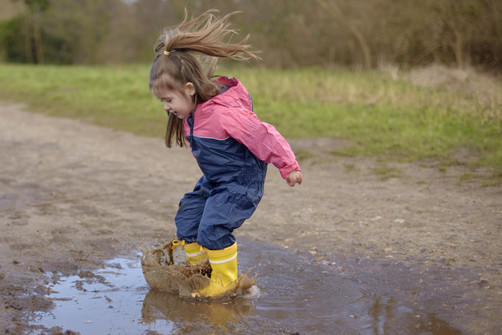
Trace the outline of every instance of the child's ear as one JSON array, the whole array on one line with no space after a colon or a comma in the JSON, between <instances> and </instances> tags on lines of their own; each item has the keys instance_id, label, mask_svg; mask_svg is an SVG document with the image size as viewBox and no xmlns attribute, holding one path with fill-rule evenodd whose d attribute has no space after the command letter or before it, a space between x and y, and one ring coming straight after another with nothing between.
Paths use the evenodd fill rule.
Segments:
<instances>
[{"instance_id":1,"label":"child's ear","mask_svg":"<svg viewBox=\"0 0 502 335\"><path fill-rule=\"evenodd\" d=\"M195 88L192 82L187 82L185 85L185 93L189 96L194 96L196 92L195 93Z\"/></svg>"}]
</instances>

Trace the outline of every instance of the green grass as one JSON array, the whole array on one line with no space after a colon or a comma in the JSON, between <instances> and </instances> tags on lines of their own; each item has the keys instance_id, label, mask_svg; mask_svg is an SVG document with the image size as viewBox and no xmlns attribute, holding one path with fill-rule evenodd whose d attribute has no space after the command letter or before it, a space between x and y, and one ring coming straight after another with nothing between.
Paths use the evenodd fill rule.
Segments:
<instances>
[{"instance_id":1,"label":"green grass","mask_svg":"<svg viewBox=\"0 0 502 335\"><path fill-rule=\"evenodd\" d=\"M338 137L352 140L357 144L348 151L354 154L384 154L409 160L431 157L446 157L463 146L483 151L486 163L501 163L501 145L502 96L496 108L488 110L486 106L477 105L474 97L444 90L417 87L403 81L394 80L384 73L376 71L357 72L345 70L328 71L320 69L306 69L291 71L247 70L238 72L239 76L247 85L254 98L255 108L264 120L276 125L286 137ZM502 93L502 82L500 88Z\"/></svg>"},{"instance_id":2,"label":"green grass","mask_svg":"<svg viewBox=\"0 0 502 335\"><path fill-rule=\"evenodd\" d=\"M161 105L150 92L148 86L148 68L144 66L112 67L92 67L76 66L66 67L50 66L0 65L0 98L8 100L27 103L32 111L45 113L49 115L81 119L87 122L149 136L160 136L165 129L166 114L163 110Z\"/></svg>"},{"instance_id":3,"label":"green grass","mask_svg":"<svg viewBox=\"0 0 502 335\"><path fill-rule=\"evenodd\" d=\"M226 75L238 77L246 86L253 98L255 111L263 121L273 124L286 138L332 137L349 139L354 145L337 155L379 155L393 160L412 161L428 158L447 160L460 149L475 153L475 157L461 163L492 168L496 177L502 168L502 96L502 83L498 82L495 90L486 98L478 93L456 90L446 87L432 88L415 86L406 81L393 79L389 74L378 71L352 71L344 69L329 70L317 68L286 70L232 68L219 71ZM66 67L17 65L0 64L0 99L27 103L32 111L58 116L77 118L93 123L142 135L161 137L165 129L166 116L159 101L148 90L148 65L126 66L71 66Z\"/></svg>"},{"instance_id":4,"label":"green grass","mask_svg":"<svg viewBox=\"0 0 502 335\"><path fill-rule=\"evenodd\" d=\"M386 180L390 178L397 178L401 176L401 172L398 168L392 167L390 167L386 164L381 164L374 167L373 168L373 173L377 175L379 175L382 180Z\"/></svg>"}]
</instances>

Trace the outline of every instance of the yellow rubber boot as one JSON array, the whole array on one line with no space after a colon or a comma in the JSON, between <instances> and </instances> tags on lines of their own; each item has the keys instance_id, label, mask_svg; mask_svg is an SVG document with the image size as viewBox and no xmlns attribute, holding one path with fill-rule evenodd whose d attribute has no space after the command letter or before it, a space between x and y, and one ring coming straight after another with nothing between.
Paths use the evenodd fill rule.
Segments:
<instances>
[{"instance_id":1,"label":"yellow rubber boot","mask_svg":"<svg viewBox=\"0 0 502 335\"><path fill-rule=\"evenodd\" d=\"M188 244L184 244L184 247L189 264L193 266L202 264L206 261L207 257L206 249L202 247L196 242Z\"/></svg>"},{"instance_id":2,"label":"yellow rubber boot","mask_svg":"<svg viewBox=\"0 0 502 335\"><path fill-rule=\"evenodd\" d=\"M238 276L237 257L237 243L232 244L234 245L221 250L207 250L207 253L212 270L211 276L210 285L197 292L206 297L216 297L221 295L230 290L235 288Z\"/></svg>"}]
</instances>

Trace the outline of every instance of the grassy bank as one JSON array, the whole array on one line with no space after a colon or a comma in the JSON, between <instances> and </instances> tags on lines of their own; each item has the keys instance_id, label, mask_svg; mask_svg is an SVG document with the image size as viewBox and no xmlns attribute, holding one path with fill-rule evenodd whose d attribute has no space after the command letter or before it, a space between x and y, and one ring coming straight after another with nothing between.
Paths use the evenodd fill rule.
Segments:
<instances>
[{"instance_id":1,"label":"grassy bank","mask_svg":"<svg viewBox=\"0 0 502 335\"><path fill-rule=\"evenodd\" d=\"M222 71L227 75L235 76L242 80L252 95L256 112L262 120L274 124L286 138L331 137L346 138L355 144L346 151L335 153L345 155L381 155L388 158L408 161L434 157L446 164L469 164L473 166L486 166L502 178L502 83L492 80L481 89L477 83L457 78L444 83L434 84L417 82L411 72L398 75L389 71L351 71L342 69L330 70L321 69L275 70L237 68ZM102 67L67 67L12 65L1 64L0 69L0 99L27 103L33 111L59 116L78 118L93 123L148 136L163 136L166 117L161 105L148 90L148 66ZM463 161L452 158L460 150L467 151L470 156Z\"/></svg>"}]
</instances>

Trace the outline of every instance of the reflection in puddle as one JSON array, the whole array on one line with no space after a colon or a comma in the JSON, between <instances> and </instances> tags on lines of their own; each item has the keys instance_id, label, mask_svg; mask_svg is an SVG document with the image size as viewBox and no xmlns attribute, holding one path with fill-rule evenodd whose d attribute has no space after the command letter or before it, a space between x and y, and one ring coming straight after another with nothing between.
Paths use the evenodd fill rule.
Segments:
<instances>
[{"instance_id":1,"label":"reflection in puddle","mask_svg":"<svg viewBox=\"0 0 502 335\"><path fill-rule=\"evenodd\" d=\"M247 316L255 314L255 307L253 301L246 299L240 299L223 303L207 303L181 299L176 295L169 293L152 290L146 295L141 312L143 322L147 324L154 323L158 320L166 318L174 322L180 321L178 325L184 324L191 328L198 324L199 328L206 323L218 325L224 330L228 330L227 323L234 323Z\"/></svg>"},{"instance_id":2,"label":"reflection in puddle","mask_svg":"<svg viewBox=\"0 0 502 335\"><path fill-rule=\"evenodd\" d=\"M257 281L261 294L251 298L241 298L226 302L203 302L181 299L176 295L150 290L143 277L139 255L132 259L116 259L107 263L107 268L93 272L83 271L79 276L66 277L53 286L50 298L55 300L56 306L51 312L38 315L33 323L49 329L56 326L85 334L137 334L141 333L182 334L232 333L245 334L335 334L340 333L383 334L399 333L414 334L457 334L461 333L433 315L417 319L417 313L390 297L374 295L365 285L349 279L339 277L314 262L309 255L298 255L288 250L263 243L249 242L239 242L239 265L242 272L252 268L251 274L257 274Z\"/></svg>"}]
</instances>

